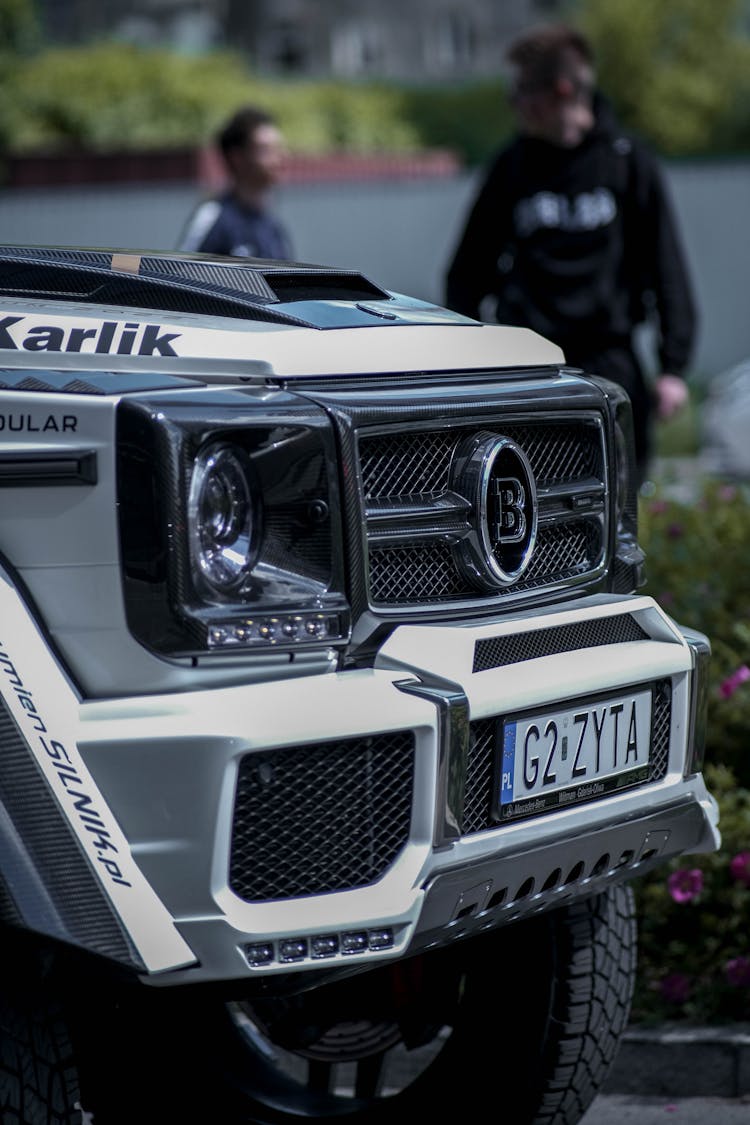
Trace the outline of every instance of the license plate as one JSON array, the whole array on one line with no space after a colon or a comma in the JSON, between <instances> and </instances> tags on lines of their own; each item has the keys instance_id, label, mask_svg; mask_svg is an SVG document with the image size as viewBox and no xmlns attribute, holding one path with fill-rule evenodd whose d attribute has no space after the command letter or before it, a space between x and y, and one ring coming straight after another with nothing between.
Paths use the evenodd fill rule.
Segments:
<instances>
[{"instance_id":1,"label":"license plate","mask_svg":"<svg viewBox=\"0 0 750 1125\"><path fill-rule=\"evenodd\" d=\"M494 814L497 819L506 820L570 806L647 780L649 775L652 693L650 689L642 689L629 694L535 714L506 719L500 732L500 754Z\"/></svg>"}]
</instances>

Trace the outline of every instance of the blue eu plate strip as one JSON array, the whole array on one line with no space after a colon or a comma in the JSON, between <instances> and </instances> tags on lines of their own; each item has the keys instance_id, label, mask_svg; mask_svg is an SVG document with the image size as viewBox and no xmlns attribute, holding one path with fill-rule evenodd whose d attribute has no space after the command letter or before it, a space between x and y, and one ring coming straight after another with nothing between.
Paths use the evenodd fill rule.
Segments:
<instances>
[{"instance_id":1,"label":"blue eu plate strip","mask_svg":"<svg viewBox=\"0 0 750 1125\"><path fill-rule=\"evenodd\" d=\"M514 800L514 793L513 789L516 730L516 722L505 723L501 779L500 803L504 805L510 803Z\"/></svg>"}]
</instances>

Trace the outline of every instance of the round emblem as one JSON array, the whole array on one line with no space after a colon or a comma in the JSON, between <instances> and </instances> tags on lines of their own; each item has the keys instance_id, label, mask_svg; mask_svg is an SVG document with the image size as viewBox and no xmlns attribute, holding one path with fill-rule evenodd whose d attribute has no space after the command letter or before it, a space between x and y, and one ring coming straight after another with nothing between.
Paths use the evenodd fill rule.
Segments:
<instances>
[{"instance_id":1,"label":"round emblem","mask_svg":"<svg viewBox=\"0 0 750 1125\"><path fill-rule=\"evenodd\" d=\"M510 439L483 430L470 438L459 448L454 465L452 487L470 503L469 532L455 544L461 571L481 588L505 587L516 583L530 564L536 539L538 514L535 481L528 458L517 444Z\"/></svg>"}]
</instances>

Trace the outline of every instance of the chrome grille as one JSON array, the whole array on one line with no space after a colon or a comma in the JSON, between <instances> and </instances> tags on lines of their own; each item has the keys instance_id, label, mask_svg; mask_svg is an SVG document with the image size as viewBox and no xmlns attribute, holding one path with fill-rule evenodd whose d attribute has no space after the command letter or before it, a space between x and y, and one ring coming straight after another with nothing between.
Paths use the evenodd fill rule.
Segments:
<instances>
[{"instance_id":1,"label":"chrome grille","mask_svg":"<svg viewBox=\"0 0 750 1125\"><path fill-rule=\"evenodd\" d=\"M423 607L481 600L503 600L554 585L583 581L602 567L606 548L603 498L589 510L576 510L575 499L579 488L600 485L602 496L606 479L603 433L597 418L591 413L582 416L506 422L502 417L485 419L480 423L435 429L414 429L358 435L358 459L367 533L367 570L369 602L375 607ZM505 588L481 589L458 563L452 546L466 529L465 500L451 491L451 468L460 445L483 429L512 439L526 453L538 487L540 523L532 562L520 581Z\"/></svg>"},{"instance_id":2,"label":"chrome grille","mask_svg":"<svg viewBox=\"0 0 750 1125\"><path fill-rule=\"evenodd\" d=\"M466 836L498 828L498 824L491 815L493 787L496 732L502 716L473 721L470 725L470 745L467 765L462 834ZM662 779L666 775L668 764L671 715L671 684L666 680L654 685L651 726L651 749L648 779L639 785L649 784ZM535 815L530 812L527 817Z\"/></svg>"}]
</instances>

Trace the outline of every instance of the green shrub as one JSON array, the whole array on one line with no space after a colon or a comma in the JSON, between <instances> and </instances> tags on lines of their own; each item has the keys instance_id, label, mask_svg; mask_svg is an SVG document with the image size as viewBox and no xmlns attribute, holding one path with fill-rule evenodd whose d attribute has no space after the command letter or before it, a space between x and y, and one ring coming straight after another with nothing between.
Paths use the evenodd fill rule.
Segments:
<instances>
[{"instance_id":1,"label":"green shrub","mask_svg":"<svg viewBox=\"0 0 750 1125\"><path fill-rule=\"evenodd\" d=\"M15 72L11 89L4 92L11 133L11 148L16 151L43 147L109 149L158 146L178 146L204 140L220 118L244 101L253 101L256 91L239 59L230 55L214 55L188 59L167 51L146 51L125 45L106 43L89 47L49 49L34 56Z\"/></svg>"},{"instance_id":2,"label":"green shrub","mask_svg":"<svg viewBox=\"0 0 750 1125\"><path fill-rule=\"evenodd\" d=\"M738 785L732 772L724 766L707 766L706 775L709 787L720 802L722 845L718 853L684 857L635 882L639 921L639 960L637 985L632 1018L641 1023L682 1020L703 1024L750 1019L750 791Z\"/></svg>"},{"instance_id":3,"label":"green shrub","mask_svg":"<svg viewBox=\"0 0 750 1125\"><path fill-rule=\"evenodd\" d=\"M485 163L491 155L512 134L514 123L503 80L479 82L457 86L434 86L413 88L403 92L404 113L414 126L423 145L457 150L469 165Z\"/></svg>"},{"instance_id":4,"label":"green shrub","mask_svg":"<svg viewBox=\"0 0 750 1125\"><path fill-rule=\"evenodd\" d=\"M378 85L360 86L323 82L293 82L255 78L238 55L219 51L191 58L163 50L146 50L123 44L103 43L87 47L47 49L0 76L0 87L8 146L12 151L80 147L98 150L191 145L208 142L225 118L243 103L263 104L277 115L292 148L301 152L404 150L422 146L418 131L404 112L402 94L395 88Z\"/></svg>"},{"instance_id":5,"label":"green shrub","mask_svg":"<svg viewBox=\"0 0 750 1125\"><path fill-rule=\"evenodd\" d=\"M683 857L635 882L640 928L640 959L634 1018L645 1022L667 1018L709 1023L750 1018L750 720L750 570L746 564L750 540L750 501L746 490L714 481L703 484L694 502L683 502L659 495L641 502L641 539L647 553L648 582L646 588L675 619L707 634L712 644L706 759L706 779L720 806L721 849L714 854Z\"/></svg>"},{"instance_id":6,"label":"green shrub","mask_svg":"<svg viewBox=\"0 0 750 1125\"><path fill-rule=\"evenodd\" d=\"M660 495L641 502L640 521L641 538L646 554L647 590L678 621L706 633L712 644L709 714L708 761L730 767L741 785L750 787L750 684L726 697L721 688L740 667L750 664L750 569L746 563L750 544L750 501L746 490L713 480L705 484L694 502L686 503Z\"/></svg>"}]
</instances>

